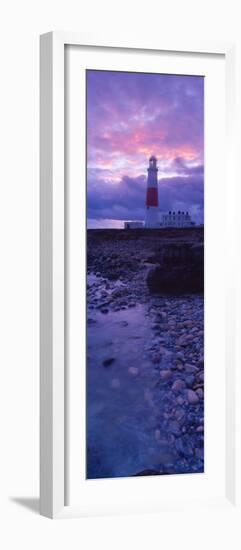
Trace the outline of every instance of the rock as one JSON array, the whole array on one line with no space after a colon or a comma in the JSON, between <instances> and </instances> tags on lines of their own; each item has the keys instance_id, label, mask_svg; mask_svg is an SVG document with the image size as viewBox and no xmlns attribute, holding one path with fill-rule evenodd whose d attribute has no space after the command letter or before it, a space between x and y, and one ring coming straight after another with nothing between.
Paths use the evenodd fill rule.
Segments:
<instances>
[{"instance_id":1,"label":"rock","mask_svg":"<svg viewBox=\"0 0 241 550\"><path fill-rule=\"evenodd\" d=\"M151 328L153 329L151 330L158 331L160 330L160 328L159 324L154 324L154 326L153 324Z\"/></svg>"},{"instance_id":2,"label":"rock","mask_svg":"<svg viewBox=\"0 0 241 550\"><path fill-rule=\"evenodd\" d=\"M183 371L184 369L184 365L181 363L176 363L176 369L180 371Z\"/></svg>"},{"instance_id":3,"label":"rock","mask_svg":"<svg viewBox=\"0 0 241 550\"><path fill-rule=\"evenodd\" d=\"M181 405L184 403L184 399L180 396L178 396L177 398L177 402L180 406Z\"/></svg>"},{"instance_id":4,"label":"rock","mask_svg":"<svg viewBox=\"0 0 241 550\"><path fill-rule=\"evenodd\" d=\"M204 395L203 389L202 388L198 388L196 391L197 394L200 399L203 399Z\"/></svg>"},{"instance_id":5,"label":"rock","mask_svg":"<svg viewBox=\"0 0 241 550\"><path fill-rule=\"evenodd\" d=\"M176 354L176 358L177 360L183 362L181 363L185 363L185 357L183 353L179 352Z\"/></svg>"},{"instance_id":6,"label":"rock","mask_svg":"<svg viewBox=\"0 0 241 550\"><path fill-rule=\"evenodd\" d=\"M192 245L188 243L170 243L163 246L159 260L160 266L154 268L150 270L147 276L147 285L151 293L170 293L175 294L203 292L204 284L204 250L203 243Z\"/></svg>"},{"instance_id":7,"label":"rock","mask_svg":"<svg viewBox=\"0 0 241 550\"><path fill-rule=\"evenodd\" d=\"M175 436L171 433L169 432L167 435L167 440L169 445L173 445L173 444L175 441Z\"/></svg>"},{"instance_id":8,"label":"rock","mask_svg":"<svg viewBox=\"0 0 241 550\"><path fill-rule=\"evenodd\" d=\"M195 391L194 391L190 389L188 389L187 393L187 397L189 404L197 404L199 402L199 398Z\"/></svg>"},{"instance_id":9,"label":"rock","mask_svg":"<svg viewBox=\"0 0 241 550\"><path fill-rule=\"evenodd\" d=\"M185 365L185 371L188 373L192 374L196 374L198 371L199 370L198 367L195 366L187 363Z\"/></svg>"},{"instance_id":10,"label":"rock","mask_svg":"<svg viewBox=\"0 0 241 550\"><path fill-rule=\"evenodd\" d=\"M204 460L204 453L203 449L197 448L195 450L195 456L200 459L203 460Z\"/></svg>"},{"instance_id":11,"label":"rock","mask_svg":"<svg viewBox=\"0 0 241 550\"><path fill-rule=\"evenodd\" d=\"M171 420L169 423L168 427L170 432L174 435L180 435L181 432L179 424L177 420Z\"/></svg>"},{"instance_id":12,"label":"rock","mask_svg":"<svg viewBox=\"0 0 241 550\"><path fill-rule=\"evenodd\" d=\"M160 311L162 312L159 312L160 317L161 315L162 320L165 320L167 317L167 313L164 311Z\"/></svg>"},{"instance_id":13,"label":"rock","mask_svg":"<svg viewBox=\"0 0 241 550\"><path fill-rule=\"evenodd\" d=\"M119 303L120 306L127 306L128 304L129 303L125 300L120 300Z\"/></svg>"},{"instance_id":14,"label":"rock","mask_svg":"<svg viewBox=\"0 0 241 550\"><path fill-rule=\"evenodd\" d=\"M135 376L139 374L139 369L136 367L129 367L128 371L130 374Z\"/></svg>"},{"instance_id":15,"label":"rock","mask_svg":"<svg viewBox=\"0 0 241 550\"><path fill-rule=\"evenodd\" d=\"M177 346L181 346L183 347L187 346L189 340L187 336L185 335L184 335L180 337L176 340L176 344Z\"/></svg>"},{"instance_id":16,"label":"rock","mask_svg":"<svg viewBox=\"0 0 241 550\"><path fill-rule=\"evenodd\" d=\"M173 384L171 389L175 392L178 392L182 390L186 387L186 385L184 381L180 379L177 379Z\"/></svg>"},{"instance_id":17,"label":"rock","mask_svg":"<svg viewBox=\"0 0 241 550\"><path fill-rule=\"evenodd\" d=\"M108 358L104 360L102 364L104 365L102 366L109 367L113 364L113 363L115 360L115 358L111 357L112 358Z\"/></svg>"},{"instance_id":18,"label":"rock","mask_svg":"<svg viewBox=\"0 0 241 550\"><path fill-rule=\"evenodd\" d=\"M176 363L171 363L170 367L172 371L176 371L177 370L177 366Z\"/></svg>"},{"instance_id":19,"label":"rock","mask_svg":"<svg viewBox=\"0 0 241 550\"><path fill-rule=\"evenodd\" d=\"M187 385L190 389L192 387L195 381L195 376L191 374L187 376L186 375L185 380Z\"/></svg>"},{"instance_id":20,"label":"rock","mask_svg":"<svg viewBox=\"0 0 241 550\"><path fill-rule=\"evenodd\" d=\"M185 412L183 408L182 407L178 407L175 412L175 417L179 422L183 420L185 416Z\"/></svg>"},{"instance_id":21,"label":"rock","mask_svg":"<svg viewBox=\"0 0 241 550\"><path fill-rule=\"evenodd\" d=\"M193 456L193 452L191 446L188 445L188 441L183 438L187 436L185 436L177 439L176 438L175 446L177 450L180 454L186 458Z\"/></svg>"},{"instance_id":22,"label":"rock","mask_svg":"<svg viewBox=\"0 0 241 550\"><path fill-rule=\"evenodd\" d=\"M104 301L98 302L96 307L101 310L102 309L108 308L107 307L109 304L109 299L107 302L106 300ZM95 302L96 304L96 299L94 300Z\"/></svg>"},{"instance_id":23,"label":"rock","mask_svg":"<svg viewBox=\"0 0 241 550\"><path fill-rule=\"evenodd\" d=\"M200 382L204 382L204 373L203 372L199 372L197 376L197 380Z\"/></svg>"},{"instance_id":24,"label":"rock","mask_svg":"<svg viewBox=\"0 0 241 550\"><path fill-rule=\"evenodd\" d=\"M95 324L96 322L96 320L92 318L88 318L87 321L88 324Z\"/></svg>"},{"instance_id":25,"label":"rock","mask_svg":"<svg viewBox=\"0 0 241 550\"><path fill-rule=\"evenodd\" d=\"M164 347L162 346L160 346L159 350L162 355L171 356L173 355L173 353Z\"/></svg>"},{"instance_id":26,"label":"rock","mask_svg":"<svg viewBox=\"0 0 241 550\"><path fill-rule=\"evenodd\" d=\"M191 320L186 320L183 322L183 326L186 328L189 328L193 326L193 321Z\"/></svg>"},{"instance_id":27,"label":"rock","mask_svg":"<svg viewBox=\"0 0 241 550\"><path fill-rule=\"evenodd\" d=\"M160 372L160 376L163 381L168 381L172 376L172 372L169 370L161 370Z\"/></svg>"},{"instance_id":28,"label":"rock","mask_svg":"<svg viewBox=\"0 0 241 550\"><path fill-rule=\"evenodd\" d=\"M203 425L199 425L196 430L198 433L203 433L204 431L204 426Z\"/></svg>"},{"instance_id":29,"label":"rock","mask_svg":"<svg viewBox=\"0 0 241 550\"><path fill-rule=\"evenodd\" d=\"M152 359L152 363L157 364L161 361L161 356L158 354L154 355L153 354L151 361Z\"/></svg>"}]
</instances>

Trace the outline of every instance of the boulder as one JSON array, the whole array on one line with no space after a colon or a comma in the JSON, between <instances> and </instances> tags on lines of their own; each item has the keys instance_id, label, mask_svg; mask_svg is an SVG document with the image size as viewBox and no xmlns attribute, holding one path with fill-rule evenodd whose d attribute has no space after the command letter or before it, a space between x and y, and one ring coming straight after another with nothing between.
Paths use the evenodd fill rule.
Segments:
<instances>
[{"instance_id":1,"label":"boulder","mask_svg":"<svg viewBox=\"0 0 241 550\"><path fill-rule=\"evenodd\" d=\"M194 245L188 244L174 244L170 243L161 250L159 260L159 265L149 271L147 277L147 285L151 293L169 293L173 294L194 293L201 293L204 289L204 250L203 243Z\"/></svg>"}]
</instances>

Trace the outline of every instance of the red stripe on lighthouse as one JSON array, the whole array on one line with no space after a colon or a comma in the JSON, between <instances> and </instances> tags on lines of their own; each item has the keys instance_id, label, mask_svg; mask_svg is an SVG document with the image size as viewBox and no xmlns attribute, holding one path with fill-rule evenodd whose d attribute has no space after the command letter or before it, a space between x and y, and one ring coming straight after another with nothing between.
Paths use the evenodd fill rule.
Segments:
<instances>
[{"instance_id":1,"label":"red stripe on lighthouse","mask_svg":"<svg viewBox=\"0 0 241 550\"><path fill-rule=\"evenodd\" d=\"M157 207L158 205L158 192L157 188L149 187L147 188L146 201L146 206L150 207L153 206Z\"/></svg>"}]
</instances>

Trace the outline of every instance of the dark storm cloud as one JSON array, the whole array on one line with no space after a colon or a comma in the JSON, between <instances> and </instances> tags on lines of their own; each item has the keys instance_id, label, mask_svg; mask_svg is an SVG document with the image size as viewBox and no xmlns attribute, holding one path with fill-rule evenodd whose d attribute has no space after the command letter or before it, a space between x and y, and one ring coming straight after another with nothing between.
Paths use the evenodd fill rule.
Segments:
<instances>
[{"instance_id":1,"label":"dark storm cloud","mask_svg":"<svg viewBox=\"0 0 241 550\"><path fill-rule=\"evenodd\" d=\"M136 178L131 178L126 176L117 184L114 185L99 179L98 184L93 182L89 189L88 196L88 217L93 219L104 219L108 218L117 219L144 219L145 211L146 177L140 176ZM170 178L164 178L159 181L159 203L161 211L178 210L189 210L198 223L203 221L203 176L198 174L193 174L188 176L178 176Z\"/></svg>"}]
</instances>

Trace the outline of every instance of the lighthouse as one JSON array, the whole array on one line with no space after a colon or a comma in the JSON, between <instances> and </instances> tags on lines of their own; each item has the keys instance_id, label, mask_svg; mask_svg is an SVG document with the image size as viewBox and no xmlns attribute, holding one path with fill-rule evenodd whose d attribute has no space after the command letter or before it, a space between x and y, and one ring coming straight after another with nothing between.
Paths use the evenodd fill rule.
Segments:
<instances>
[{"instance_id":1,"label":"lighthouse","mask_svg":"<svg viewBox=\"0 0 241 550\"><path fill-rule=\"evenodd\" d=\"M155 156L151 156L149 160L149 166L147 170L148 172L147 182L146 203L146 222L145 224L146 228L155 228L159 227L159 219L158 196L158 187L157 174L158 170L157 165L157 160Z\"/></svg>"}]
</instances>

